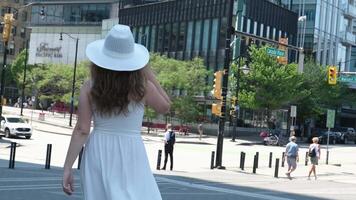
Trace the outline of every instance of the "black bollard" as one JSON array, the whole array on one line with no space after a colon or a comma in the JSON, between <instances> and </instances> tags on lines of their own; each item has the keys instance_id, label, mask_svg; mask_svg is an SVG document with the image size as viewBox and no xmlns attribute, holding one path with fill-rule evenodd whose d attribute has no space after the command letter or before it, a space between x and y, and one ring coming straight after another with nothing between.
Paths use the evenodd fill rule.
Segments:
<instances>
[{"instance_id":1,"label":"black bollard","mask_svg":"<svg viewBox=\"0 0 356 200\"><path fill-rule=\"evenodd\" d=\"M253 169L253 173L255 174L256 173L257 163L257 155L254 155Z\"/></svg>"},{"instance_id":2,"label":"black bollard","mask_svg":"<svg viewBox=\"0 0 356 200\"><path fill-rule=\"evenodd\" d=\"M10 169L14 169L15 165L15 161L16 147L16 142L11 142L10 152L9 167Z\"/></svg>"},{"instance_id":3,"label":"black bollard","mask_svg":"<svg viewBox=\"0 0 356 200\"><path fill-rule=\"evenodd\" d=\"M242 159L242 165L241 170L244 170L244 167L246 154L244 151L242 155L243 156Z\"/></svg>"},{"instance_id":4,"label":"black bollard","mask_svg":"<svg viewBox=\"0 0 356 200\"><path fill-rule=\"evenodd\" d=\"M157 168L155 169L160 170L161 159L162 155L162 150L158 150L158 155L157 164Z\"/></svg>"},{"instance_id":5,"label":"black bollard","mask_svg":"<svg viewBox=\"0 0 356 200\"><path fill-rule=\"evenodd\" d=\"M282 153L282 158L281 167L284 167L285 159L285 152Z\"/></svg>"},{"instance_id":6,"label":"black bollard","mask_svg":"<svg viewBox=\"0 0 356 200\"><path fill-rule=\"evenodd\" d=\"M308 150L305 155L305 166L309 165L308 164Z\"/></svg>"},{"instance_id":7,"label":"black bollard","mask_svg":"<svg viewBox=\"0 0 356 200\"><path fill-rule=\"evenodd\" d=\"M275 170L274 177L277 178L278 178L279 162L279 158L277 158L275 162Z\"/></svg>"},{"instance_id":8,"label":"black bollard","mask_svg":"<svg viewBox=\"0 0 356 200\"><path fill-rule=\"evenodd\" d=\"M82 157L84 149L84 148L83 146L79 154L78 159L78 164L77 168L79 171L80 168Z\"/></svg>"},{"instance_id":9,"label":"black bollard","mask_svg":"<svg viewBox=\"0 0 356 200\"><path fill-rule=\"evenodd\" d=\"M327 150L326 155L326 165L330 164L329 163L329 150Z\"/></svg>"},{"instance_id":10,"label":"black bollard","mask_svg":"<svg viewBox=\"0 0 356 200\"><path fill-rule=\"evenodd\" d=\"M241 152L240 155L240 169L242 169L242 161L243 163L242 159L243 161L243 156L244 152Z\"/></svg>"},{"instance_id":11,"label":"black bollard","mask_svg":"<svg viewBox=\"0 0 356 200\"><path fill-rule=\"evenodd\" d=\"M47 144L47 149L46 158L45 165L45 169L50 169L51 155L52 148L52 144Z\"/></svg>"},{"instance_id":12,"label":"black bollard","mask_svg":"<svg viewBox=\"0 0 356 200\"><path fill-rule=\"evenodd\" d=\"M258 168L259 156L259 152L256 152L256 168Z\"/></svg>"},{"instance_id":13,"label":"black bollard","mask_svg":"<svg viewBox=\"0 0 356 200\"><path fill-rule=\"evenodd\" d=\"M211 158L211 162L210 169L214 169L214 163L215 153L216 152L212 151Z\"/></svg>"},{"instance_id":14,"label":"black bollard","mask_svg":"<svg viewBox=\"0 0 356 200\"><path fill-rule=\"evenodd\" d=\"M270 152L269 157L269 168L273 167L272 166L272 158L273 154L274 153Z\"/></svg>"}]
</instances>

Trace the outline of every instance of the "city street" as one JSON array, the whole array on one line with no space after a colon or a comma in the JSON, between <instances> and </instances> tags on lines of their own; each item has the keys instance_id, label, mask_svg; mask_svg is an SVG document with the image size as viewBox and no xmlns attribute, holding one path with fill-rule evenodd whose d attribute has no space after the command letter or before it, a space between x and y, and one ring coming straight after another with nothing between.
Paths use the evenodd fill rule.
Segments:
<instances>
[{"instance_id":1,"label":"city street","mask_svg":"<svg viewBox=\"0 0 356 200\"><path fill-rule=\"evenodd\" d=\"M264 146L248 139L240 140L236 143L232 143L228 138L224 140L223 164L228 169L224 170L210 170L210 162L211 152L216 150L216 137L206 137L201 140L195 135L183 136L178 135L175 150L175 165L173 171L164 171L156 170L157 152L163 147L162 140L162 132L155 133L148 135L143 133L143 138L146 148L148 157L164 200L203 199L212 200L249 199L353 199L356 194L356 176L355 172L356 160L354 153L356 149L356 145L331 145L329 165L325 164L325 148L323 145L321 163L317 168L319 175L317 180L307 180L307 174L309 166L304 165L304 160L307 144L301 144L300 152L301 158L292 181L285 177L286 167L280 167L279 178L274 178L274 158L280 158L285 147ZM46 113L45 121L38 121L38 111L25 110L25 117L31 119L32 113L32 124L34 128L33 137L29 140L18 138L0 138L0 183L1 199L31 199L46 200L69 199L61 192L61 170L70 138L71 129L68 125L68 114L64 120L63 115ZM8 162L10 151L10 141L17 142L16 159L15 169L8 169ZM51 170L44 169L47 144L52 144ZM79 172L76 169L76 192L70 199L81 199ZM259 166L256 174L252 174L253 155L259 151ZM246 152L246 162L244 171L238 168L241 150ZM18 108L3 107L6 114L16 114L20 112ZM273 155L273 167L268 169L268 156L271 151ZM74 168L78 167L75 162Z\"/></svg>"}]
</instances>

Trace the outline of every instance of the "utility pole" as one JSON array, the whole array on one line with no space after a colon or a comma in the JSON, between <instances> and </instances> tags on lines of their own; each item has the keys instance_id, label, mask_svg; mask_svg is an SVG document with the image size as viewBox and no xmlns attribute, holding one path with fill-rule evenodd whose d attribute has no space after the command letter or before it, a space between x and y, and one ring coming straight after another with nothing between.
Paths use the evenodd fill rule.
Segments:
<instances>
[{"instance_id":1,"label":"utility pole","mask_svg":"<svg viewBox=\"0 0 356 200\"><path fill-rule=\"evenodd\" d=\"M228 79L230 64L231 59L230 58L230 54L231 50L230 46L231 40L231 36L234 31L233 29L232 31L232 16L233 10L234 0L228 0L228 5L227 26L225 45L225 54L223 79L222 90L221 111L221 115L219 119L219 125L217 142L216 159L215 167L218 169L224 169L226 168L222 165L223 140L224 138L224 130L226 114L226 99L227 93Z\"/></svg>"}]
</instances>

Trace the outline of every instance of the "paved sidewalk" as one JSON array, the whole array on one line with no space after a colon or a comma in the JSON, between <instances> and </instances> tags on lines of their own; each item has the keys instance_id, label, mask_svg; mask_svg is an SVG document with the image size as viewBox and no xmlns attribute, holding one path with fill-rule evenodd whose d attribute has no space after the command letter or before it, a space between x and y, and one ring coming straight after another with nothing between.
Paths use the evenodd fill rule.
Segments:
<instances>
[{"instance_id":1,"label":"paved sidewalk","mask_svg":"<svg viewBox=\"0 0 356 200\"><path fill-rule=\"evenodd\" d=\"M264 146L256 139L248 139L244 140L240 138L234 144L229 138L224 139L223 164L228 169L224 170L210 170L211 152L216 150L216 137L206 136L201 140L194 134L183 136L178 135L175 147L175 162L174 171L167 171L155 170L157 162L157 151L163 148L163 131L146 134L143 128L143 138L151 167L156 175L157 180L164 199L205 199L209 200L244 199L353 199L356 194L356 158L354 154L356 150L356 145L330 145L330 154L329 165L325 164L326 148L322 145L322 156L317 171L319 175L317 180L307 181L307 174L310 166L305 166L305 153L308 149L306 144L300 144L300 161L291 181L285 175L286 167L279 167L279 178L273 178L275 158L280 158L285 147ZM23 159L24 163L17 162L14 173L7 169L7 161L0 162L0 190L11 196L8 192L14 189L18 182L13 182L14 186L6 186L8 179L1 179L8 176L22 175L25 180L33 174L40 174L48 178L52 175L56 177L56 181L60 180L60 170L44 170L42 165L33 167L30 161L44 163L41 154L41 160L27 158L26 145L18 153L19 159ZM61 139L69 140L73 128L68 126L68 115L65 119L58 115L47 115L45 121L41 121L34 117L38 111L25 110L24 115L28 118L32 115L32 119L35 124L35 131L38 136L45 134L49 137L66 137ZM29 182L36 180L29 179L28 185L26 181L21 183L23 188L28 188L32 185L43 193L43 198L33 198L43 200L51 196L51 200L66 199L59 190L60 185L50 185L47 191L45 186L36 186L45 184L39 180L33 184ZM0 157L8 159L8 138L0 142L0 149L6 149L5 153L0 151ZM259 166L256 174L252 174L253 156L259 151ZM245 171L239 169L240 152L246 152ZM57 150L57 160L53 160L53 166L61 166L63 162L58 156L64 156L63 150ZM19 113L19 109L5 107L5 113L12 114ZM269 155L271 151L273 155L273 168L268 168ZM23 189L24 196L31 189ZM75 198L80 199L82 195L78 194ZM11 199L22 199L15 197ZM19 141L23 143L28 141ZM37 141L36 137L33 141Z\"/></svg>"}]
</instances>

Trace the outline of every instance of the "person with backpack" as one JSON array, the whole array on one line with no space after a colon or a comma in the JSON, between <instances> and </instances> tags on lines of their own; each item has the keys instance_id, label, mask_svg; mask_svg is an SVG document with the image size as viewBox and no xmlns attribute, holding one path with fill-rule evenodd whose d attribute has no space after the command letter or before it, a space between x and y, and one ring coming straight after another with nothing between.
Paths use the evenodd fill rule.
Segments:
<instances>
[{"instance_id":1,"label":"person with backpack","mask_svg":"<svg viewBox=\"0 0 356 200\"><path fill-rule=\"evenodd\" d=\"M175 134L173 130L172 131L172 126L171 124L167 124L167 130L165 134L165 138L164 140L165 144L164 148L165 152L165 156L164 165L162 169L163 170L167 169L166 168L166 166L168 159L168 154L170 158L170 169L172 172L173 168L173 152L175 141Z\"/></svg>"},{"instance_id":2,"label":"person with backpack","mask_svg":"<svg viewBox=\"0 0 356 200\"><path fill-rule=\"evenodd\" d=\"M318 161L320 158L320 144L318 144L319 140L318 137L315 137L311 139L313 143L309 145L309 151L308 156L310 157L310 161L312 165L311 166L308 177L308 180L310 180L310 177L313 171L315 179L317 179L316 170L316 165L318 165Z\"/></svg>"}]
</instances>

